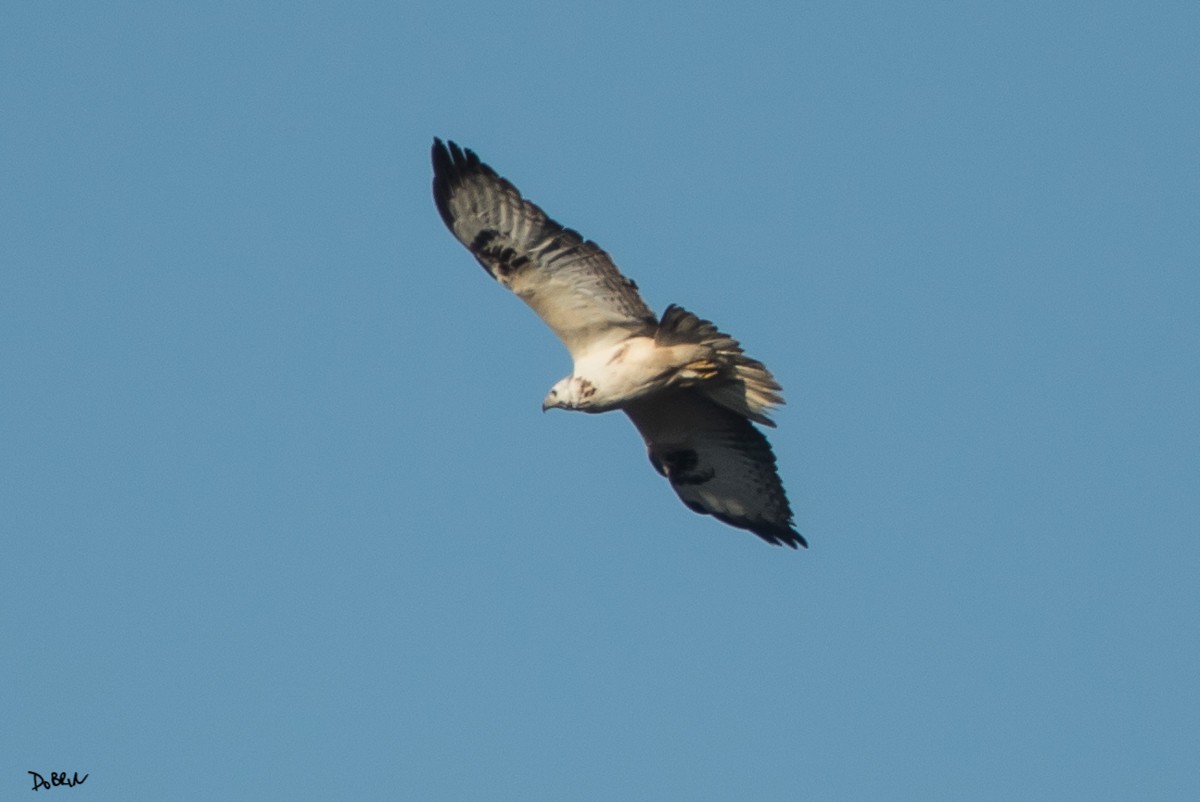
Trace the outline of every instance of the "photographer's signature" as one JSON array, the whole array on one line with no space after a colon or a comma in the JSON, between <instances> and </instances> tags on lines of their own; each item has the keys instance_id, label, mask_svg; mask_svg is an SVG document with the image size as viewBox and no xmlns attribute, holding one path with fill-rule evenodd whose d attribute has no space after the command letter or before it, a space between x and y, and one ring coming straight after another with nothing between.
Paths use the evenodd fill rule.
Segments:
<instances>
[{"instance_id":1,"label":"photographer's signature","mask_svg":"<svg viewBox=\"0 0 1200 802\"><path fill-rule=\"evenodd\" d=\"M46 779L37 772L29 771L33 778L33 791L46 790L59 786L73 787L86 781L89 775L85 773L81 778L76 771L69 778L66 772L50 772L50 778Z\"/></svg>"}]
</instances>

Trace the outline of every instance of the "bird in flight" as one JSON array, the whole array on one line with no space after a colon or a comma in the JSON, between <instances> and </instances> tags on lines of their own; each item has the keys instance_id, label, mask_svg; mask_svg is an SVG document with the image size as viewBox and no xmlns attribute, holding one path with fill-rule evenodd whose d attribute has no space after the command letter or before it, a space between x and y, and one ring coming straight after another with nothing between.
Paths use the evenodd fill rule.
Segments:
<instances>
[{"instance_id":1,"label":"bird in flight","mask_svg":"<svg viewBox=\"0 0 1200 802\"><path fill-rule=\"evenodd\" d=\"M573 372L550 388L542 409L558 408L595 413L623 409L643 438L654 469L668 480L683 503L692 510L749 531L771 544L808 547L794 527L793 517L768 440L752 423L774 427L767 413L783 402L780 386L762 363L745 355L737 341L678 305L669 305L659 319L643 301L634 282L621 273L604 249L553 220L470 150L435 138L432 150L434 202L446 226L492 276L532 308L563 342L573 359Z\"/></svg>"}]
</instances>

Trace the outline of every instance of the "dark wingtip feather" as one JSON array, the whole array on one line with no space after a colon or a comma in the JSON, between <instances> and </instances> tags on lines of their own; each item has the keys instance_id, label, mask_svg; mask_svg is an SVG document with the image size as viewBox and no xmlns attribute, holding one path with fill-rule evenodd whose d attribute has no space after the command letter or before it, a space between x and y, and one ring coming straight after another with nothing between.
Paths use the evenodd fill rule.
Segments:
<instances>
[{"instance_id":1,"label":"dark wingtip feather","mask_svg":"<svg viewBox=\"0 0 1200 802\"><path fill-rule=\"evenodd\" d=\"M462 148L453 141L444 142L435 136L431 154L434 173L433 186L434 199L440 214L447 227L452 228L453 216L449 207L449 200L455 188L460 185L465 177L476 172L491 173L489 169L481 163L477 155L469 149Z\"/></svg>"},{"instance_id":2,"label":"dark wingtip feather","mask_svg":"<svg viewBox=\"0 0 1200 802\"><path fill-rule=\"evenodd\" d=\"M494 170L480 160L476 153L468 148L463 148L450 139L444 142L439 137L434 137L431 154L434 173L433 188L435 203L442 218L447 227L453 230L453 216L449 207L449 200L455 189L468 177L474 174L481 174L502 181Z\"/></svg>"},{"instance_id":3,"label":"dark wingtip feather","mask_svg":"<svg viewBox=\"0 0 1200 802\"><path fill-rule=\"evenodd\" d=\"M786 545L794 549L801 547L808 548L808 544L805 538L797 532L790 525L785 526L759 521L752 521L723 514L719 512L705 510L702 506L685 503L690 508L702 514L708 514L729 525L746 530L773 545Z\"/></svg>"},{"instance_id":4,"label":"dark wingtip feather","mask_svg":"<svg viewBox=\"0 0 1200 802\"><path fill-rule=\"evenodd\" d=\"M453 217L449 207L449 200L455 180L458 176L452 152L440 138L434 137L431 155L434 174L433 183L433 194L436 206L443 221L447 227L452 229ZM449 146L457 151L457 147L452 141Z\"/></svg>"},{"instance_id":5,"label":"dark wingtip feather","mask_svg":"<svg viewBox=\"0 0 1200 802\"><path fill-rule=\"evenodd\" d=\"M749 531L768 542L777 545L786 545L794 549L801 547L808 548L808 543L804 537L791 528L769 525L751 525L746 527Z\"/></svg>"},{"instance_id":6,"label":"dark wingtip feather","mask_svg":"<svg viewBox=\"0 0 1200 802\"><path fill-rule=\"evenodd\" d=\"M791 536L791 539L786 540L785 543L795 549L800 546L806 549L809 547L805 538L801 535L793 530L789 530L788 534Z\"/></svg>"}]
</instances>

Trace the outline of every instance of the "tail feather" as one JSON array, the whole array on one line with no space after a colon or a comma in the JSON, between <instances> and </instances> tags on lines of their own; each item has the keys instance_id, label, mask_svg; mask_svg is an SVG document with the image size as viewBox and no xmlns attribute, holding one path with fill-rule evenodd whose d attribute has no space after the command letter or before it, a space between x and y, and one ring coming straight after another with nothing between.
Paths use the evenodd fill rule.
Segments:
<instances>
[{"instance_id":1,"label":"tail feather","mask_svg":"<svg viewBox=\"0 0 1200 802\"><path fill-rule=\"evenodd\" d=\"M665 311L655 335L656 342L661 345L698 344L710 349L710 355L684 368L701 382L695 386L703 391L715 402L758 423L769 426L776 425L766 414L774 407L784 403L780 386L762 363L745 355L737 341L717 329L713 323L702 319L676 305L671 305Z\"/></svg>"}]
</instances>

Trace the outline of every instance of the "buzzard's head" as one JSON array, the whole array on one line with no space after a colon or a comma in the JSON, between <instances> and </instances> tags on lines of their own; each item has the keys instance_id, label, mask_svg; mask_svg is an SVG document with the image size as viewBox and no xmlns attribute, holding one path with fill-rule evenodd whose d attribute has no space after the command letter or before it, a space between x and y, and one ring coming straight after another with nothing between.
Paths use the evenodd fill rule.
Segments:
<instances>
[{"instance_id":1,"label":"buzzard's head","mask_svg":"<svg viewBox=\"0 0 1200 802\"><path fill-rule=\"evenodd\" d=\"M568 376L555 384L550 390L544 400L542 406L543 413L552 408L572 409L574 405L572 399L572 393L571 389L572 385L571 377Z\"/></svg>"},{"instance_id":2,"label":"buzzard's head","mask_svg":"<svg viewBox=\"0 0 1200 802\"><path fill-rule=\"evenodd\" d=\"M559 408L571 410L587 409L592 406L591 400L595 393L595 387L586 379L574 376L568 376L556 383L551 389L544 400L542 407L543 411L553 408Z\"/></svg>"}]
</instances>

